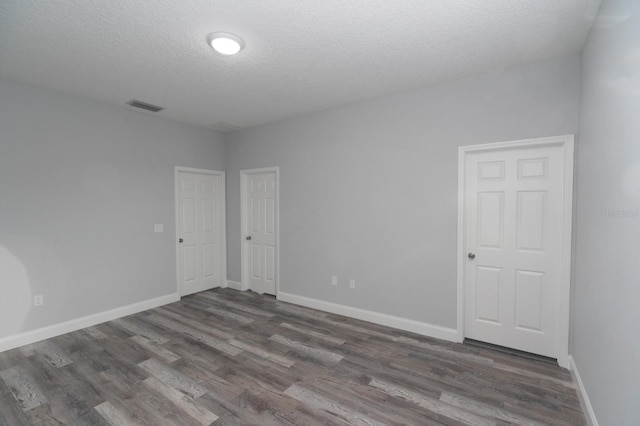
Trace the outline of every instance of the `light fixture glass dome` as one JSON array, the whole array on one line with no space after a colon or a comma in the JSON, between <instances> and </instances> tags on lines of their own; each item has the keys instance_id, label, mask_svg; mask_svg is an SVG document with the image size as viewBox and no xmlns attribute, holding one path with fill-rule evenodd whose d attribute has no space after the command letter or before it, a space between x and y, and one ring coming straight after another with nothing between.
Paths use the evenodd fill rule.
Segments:
<instances>
[{"instance_id":1,"label":"light fixture glass dome","mask_svg":"<svg viewBox=\"0 0 640 426\"><path fill-rule=\"evenodd\" d=\"M219 53L225 55L232 55L236 54L241 51L244 47L244 43L242 39L235 35L230 33L222 32L216 32L208 35L207 38L208 44L215 50Z\"/></svg>"}]
</instances>

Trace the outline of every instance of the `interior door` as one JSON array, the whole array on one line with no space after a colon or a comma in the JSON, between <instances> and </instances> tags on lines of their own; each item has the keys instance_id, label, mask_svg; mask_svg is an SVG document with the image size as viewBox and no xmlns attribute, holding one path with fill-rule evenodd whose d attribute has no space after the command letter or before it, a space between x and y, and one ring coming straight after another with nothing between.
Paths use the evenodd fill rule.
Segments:
<instances>
[{"instance_id":1,"label":"interior door","mask_svg":"<svg viewBox=\"0 0 640 426\"><path fill-rule=\"evenodd\" d=\"M557 342L561 270L564 165L562 146L541 146L537 147L515 148L467 153L465 168L465 245L467 252L465 278L465 337L555 358L559 355Z\"/></svg>"},{"instance_id":2,"label":"interior door","mask_svg":"<svg viewBox=\"0 0 640 426\"><path fill-rule=\"evenodd\" d=\"M245 221L244 234L246 274L248 278L248 285L250 289L259 293L276 294L277 254L277 175L275 171L256 173L246 173L244 181L245 189L244 215Z\"/></svg>"},{"instance_id":3,"label":"interior door","mask_svg":"<svg viewBox=\"0 0 640 426\"><path fill-rule=\"evenodd\" d=\"M208 172L178 171L177 175L178 257L178 271L180 292L181 296L221 286L223 282L224 236L224 175L220 172Z\"/></svg>"}]
</instances>

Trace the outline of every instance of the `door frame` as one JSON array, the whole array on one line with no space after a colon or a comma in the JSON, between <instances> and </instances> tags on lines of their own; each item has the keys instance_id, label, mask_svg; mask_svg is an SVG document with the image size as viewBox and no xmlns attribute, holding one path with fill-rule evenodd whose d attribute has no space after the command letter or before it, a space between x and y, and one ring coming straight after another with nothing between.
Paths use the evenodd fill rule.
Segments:
<instances>
[{"instance_id":1,"label":"door frame","mask_svg":"<svg viewBox=\"0 0 640 426\"><path fill-rule=\"evenodd\" d=\"M241 290L245 291L249 290L249 250L244 238L248 233L248 216L246 210L246 198L248 194L248 190L247 186L250 175L264 173L275 172L275 224L276 230L275 234L276 254L276 263L275 268L276 272L275 287L276 299L279 294L280 272L280 244L279 201L280 197L279 180L279 166L250 169L244 169L240 171L241 200L240 204L241 214L241 233L240 237L241 251Z\"/></svg>"},{"instance_id":2,"label":"door frame","mask_svg":"<svg viewBox=\"0 0 640 426\"><path fill-rule=\"evenodd\" d=\"M194 173L219 176L222 182L222 202L220 207L221 213L219 219L219 224L221 232L221 280L220 287L227 287L227 259L226 224L226 176L224 171L213 170L179 166L175 166L174 171L175 197L174 221L175 225L175 233L174 237L176 256L176 292L181 299L181 266L179 245L180 231L179 217L180 199L180 193L179 176L180 172Z\"/></svg>"},{"instance_id":3,"label":"door frame","mask_svg":"<svg viewBox=\"0 0 640 426\"><path fill-rule=\"evenodd\" d=\"M573 196L574 150L574 134L512 141L463 146L458 147L458 217L457 266L457 341L462 342L465 336L464 329L465 302L466 242L466 219L465 215L466 207L465 201L466 197L465 178L467 154L477 152L521 148L530 148L548 146L560 146L563 150L563 160L564 170L562 203L563 207L561 247L561 261L557 312L558 316L557 341L557 362L561 367L569 368L569 341L571 286Z\"/></svg>"}]
</instances>

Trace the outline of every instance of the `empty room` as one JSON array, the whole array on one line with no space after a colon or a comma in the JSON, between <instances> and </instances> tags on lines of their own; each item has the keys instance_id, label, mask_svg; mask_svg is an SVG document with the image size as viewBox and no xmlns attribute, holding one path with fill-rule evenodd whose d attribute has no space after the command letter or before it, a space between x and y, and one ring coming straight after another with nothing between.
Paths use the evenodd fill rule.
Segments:
<instances>
[{"instance_id":1,"label":"empty room","mask_svg":"<svg viewBox=\"0 0 640 426\"><path fill-rule=\"evenodd\" d=\"M0 4L0 425L579 425L634 426L640 424L640 154L640 2L633 0L386 0L142 1L1 0Z\"/></svg>"}]
</instances>

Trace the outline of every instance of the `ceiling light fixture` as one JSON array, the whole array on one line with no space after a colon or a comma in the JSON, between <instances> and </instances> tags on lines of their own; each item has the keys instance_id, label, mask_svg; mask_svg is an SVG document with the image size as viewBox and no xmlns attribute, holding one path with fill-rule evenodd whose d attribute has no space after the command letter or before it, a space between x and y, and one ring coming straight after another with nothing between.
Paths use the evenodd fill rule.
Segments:
<instances>
[{"instance_id":1,"label":"ceiling light fixture","mask_svg":"<svg viewBox=\"0 0 640 426\"><path fill-rule=\"evenodd\" d=\"M208 35L207 37L207 41L210 46L219 53L225 55L234 55L241 51L244 47L244 41L236 35L230 33L222 32L216 32Z\"/></svg>"}]
</instances>

